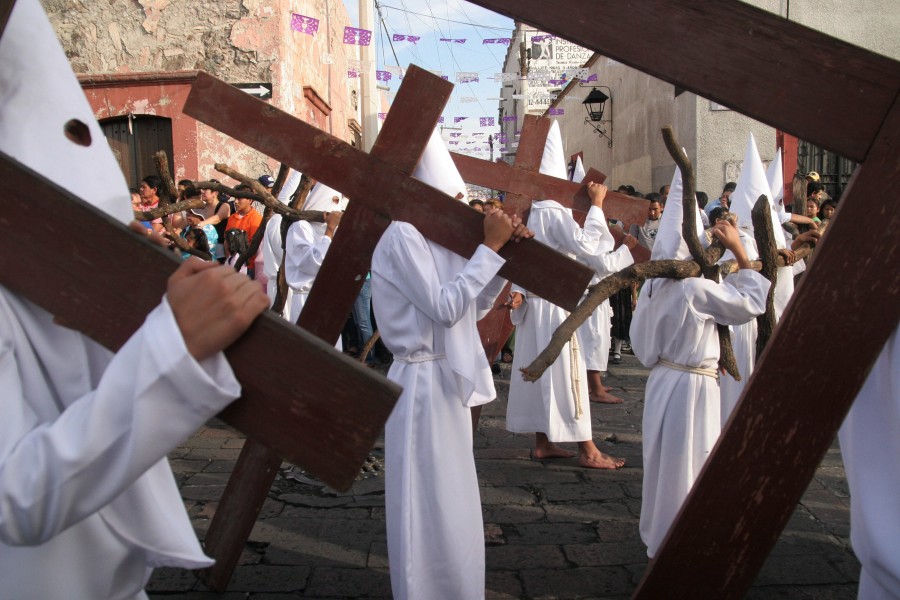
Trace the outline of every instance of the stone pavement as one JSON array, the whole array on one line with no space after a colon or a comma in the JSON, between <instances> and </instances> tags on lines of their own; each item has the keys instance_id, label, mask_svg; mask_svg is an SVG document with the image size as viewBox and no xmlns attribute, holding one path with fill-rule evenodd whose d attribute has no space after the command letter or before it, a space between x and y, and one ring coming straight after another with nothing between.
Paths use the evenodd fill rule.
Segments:
<instances>
[{"instance_id":1,"label":"stone pavement","mask_svg":"<svg viewBox=\"0 0 900 600\"><path fill-rule=\"evenodd\" d=\"M604 382L626 401L620 406L590 406L596 443L604 452L627 459L626 467L615 472L581 470L574 459L539 461L529 459L534 436L509 434L503 427L510 370L507 364L496 378L499 399L485 407L475 445L485 527L488 598L629 598L647 565L646 553L637 531L641 499L641 421L644 387L648 373L633 356L624 355L622 365L611 365ZM158 569L147 588L151 598L175 600L278 600L290 598L390 598L382 475L378 474L357 481L348 493L340 493L278 476L226 594L209 592L189 571ZM783 599L855 600L859 565L849 545L849 496L839 450L835 441L747 597L755 600ZM171 455L171 462L198 535L203 536L243 443L242 436L220 422L212 422ZM372 453L381 457L381 442Z\"/></svg>"}]
</instances>

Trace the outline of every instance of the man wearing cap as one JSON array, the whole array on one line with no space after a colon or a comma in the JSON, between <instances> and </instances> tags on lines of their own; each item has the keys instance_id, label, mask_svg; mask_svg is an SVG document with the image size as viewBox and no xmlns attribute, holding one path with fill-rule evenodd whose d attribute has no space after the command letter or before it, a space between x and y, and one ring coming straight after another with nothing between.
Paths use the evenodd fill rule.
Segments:
<instances>
[{"instance_id":1,"label":"man wearing cap","mask_svg":"<svg viewBox=\"0 0 900 600\"><path fill-rule=\"evenodd\" d=\"M0 587L0 596L20 600L62 598L95 599L146 599L143 588L156 567L204 568L213 564L200 547L165 456L240 394L240 387L222 351L266 308L266 298L254 283L224 267L190 258L173 273L159 305L115 355L80 333L56 323L53 315L0 285ZM17 0L0 41L0 150L124 224L132 219L125 180L49 22L37 0ZM94 141L85 147L64 136L63 123L79 121Z\"/></svg>"},{"instance_id":2,"label":"man wearing cap","mask_svg":"<svg viewBox=\"0 0 900 600\"><path fill-rule=\"evenodd\" d=\"M708 203L704 209L708 217L713 209L720 207L726 210L728 210L730 202L730 197L736 187L736 182L728 182L724 187L721 196L713 201Z\"/></svg>"},{"instance_id":3,"label":"man wearing cap","mask_svg":"<svg viewBox=\"0 0 900 600\"><path fill-rule=\"evenodd\" d=\"M236 198L235 201L236 212L229 217L226 226L226 232L231 229L242 229L247 235L248 243L252 240L262 221L262 215L253 208L253 200L246 198ZM255 274L255 257L251 257L246 261L247 273L252 280Z\"/></svg>"}]
</instances>

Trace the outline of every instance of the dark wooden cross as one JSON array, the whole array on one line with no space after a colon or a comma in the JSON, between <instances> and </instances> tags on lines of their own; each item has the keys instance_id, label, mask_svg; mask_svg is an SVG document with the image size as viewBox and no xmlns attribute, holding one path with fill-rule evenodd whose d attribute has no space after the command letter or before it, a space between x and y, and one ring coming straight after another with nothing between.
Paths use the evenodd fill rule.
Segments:
<instances>
[{"instance_id":1,"label":"dark wooden cross","mask_svg":"<svg viewBox=\"0 0 900 600\"><path fill-rule=\"evenodd\" d=\"M900 211L878 200L885 190L900 185L900 102L900 63L846 43L741 2L710 2L706 0L653 0L638 13L628 1L606 2L599 17L615 25L598 37L594 21L570 19L571 14L598 14L595 1L573 0L564 11L551 11L539 0L471 0L478 4L569 40L860 162L829 229L755 370L730 421L636 593L636 598L742 598L795 508L887 338L900 321L900 299L895 274L900 254ZM818 366L840 364L842 368L811 369L795 360L797 355L816 355ZM809 72L834 85L811 88L796 74ZM636 34L656 40L652 48L634 45ZM824 107L841 106L840 118ZM726 52L710 53L709 48L726 48Z\"/></svg>"},{"instance_id":2,"label":"dark wooden cross","mask_svg":"<svg viewBox=\"0 0 900 600\"><path fill-rule=\"evenodd\" d=\"M532 115L525 115L514 165L487 161L457 153L450 153L465 182L506 192L503 209L510 214L516 214L526 222L533 200L552 199L581 214L581 224L591 205L586 186L588 182L602 183L607 176L591 167L583 182L578 183L539 173L539 169L552 120ZM478 322L479 333L489 361L498 355L513 329L508 310L503 310L510 288L508 284L496 300L494 309ZM604 215L628 223L643 223L647 216L647 202L618 193L609 191L604 202ZM637 263L649 260L649 252L639 245L632 252ZM618 243L624 235L613 230Z\"/></svg>"},{"instance_id":3,"label":"dark wooden cross","mask_svg":"<svg viewBox=\"0 0 900 600\"><path fill-rule=\"evenodd\" d=\"M336 340L367 273L373 249L392 219L412 223L425 237L461 255L470 257L483 239L482 214L410 176L422 154L453 86L413 65L407 73L370 155L328 134L201 72L198 76L183 112L346 194L352 199L297 323L330 344ZM280 465L280 455L258 442L247 440L206 537L206 550L217 558L217 565L204 576L214 589L224 590ZM507 261L499 274L564 307L574 308L590 278L591 270L531 239L504 247L500 253ZM318 440L326 446L335 440Z\"/></svg>"}]
</instances>

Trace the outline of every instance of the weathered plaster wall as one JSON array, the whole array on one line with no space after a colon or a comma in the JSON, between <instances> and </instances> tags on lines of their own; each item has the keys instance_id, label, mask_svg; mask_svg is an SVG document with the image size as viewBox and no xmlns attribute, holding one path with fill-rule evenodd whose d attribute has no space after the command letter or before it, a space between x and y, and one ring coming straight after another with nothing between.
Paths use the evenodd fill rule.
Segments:
<instances>
[{"instance_id":1,"label":"weathered plaster wall","mask_svg":"<svg viewBox=\"0 0 900 600\"><path fill-rule=\"evenodd\" d=\"M41 0L77 73L94 75L189 70L204 70L230 83L264 82L273 84L273 98L268 102L347 141L352 139L347 120L359 118L349 99L357 81L347 79L348 56L355 56L356 47L341 44L343 28L351 23L341 0L149 0L94 2L86 0ZM114 89L92 89L88 95L99 119L128 114L151 114L173 118L174 165L177 177L200 178L217 177L212 164L222 161L252 176L275 171L278 163L206 126L181 115L185 94L151 85L123 88L119 85ZM290 30L291 12L320 18L319 35L311 36ZM324 53L332 56L331 65L322 60Z\"/></svg>"}]
</instances>

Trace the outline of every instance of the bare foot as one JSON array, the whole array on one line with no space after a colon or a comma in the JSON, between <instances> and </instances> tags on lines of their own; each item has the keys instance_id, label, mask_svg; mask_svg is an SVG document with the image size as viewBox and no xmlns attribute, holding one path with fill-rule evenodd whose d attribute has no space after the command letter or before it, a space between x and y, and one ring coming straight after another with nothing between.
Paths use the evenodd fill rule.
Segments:
<instances>
[{"instance_id":1,"label":"bare foot","mask_svg":"<svg viewBox=\"0 0 900 600\"><path fill-rule=\"evenodd\" d=\"M615 458L598 451L596 455L593 454L589 455L583 454L579 455L579 463L582 467L598 469L618 469L625 465L625 459Z\"/></svg>"},{"instance_id":2,"label":"bare foot","mask_svg":"<svg viewBox=\"0 0 900 600\"><path fill-rule=\"evenodd\" d=\"M548 441L547 443L536 446L533 452L534 459L568 458L576 456L576 453L564 449Z\"/></svg>"},{"instance_id":3,"label":"bare foot","mask_svg":"<svg viewBox=\"0 0 900 600\"><path fill-rule=\"evenodd\" d=\"M623 402L622 399L609 393L607 388L606 390L599 394L590 394L589 397L590 402L606 404L619 404Z\"/></svg>"},{"instance_id":4,"label":"bare foot","mask_svg":"<svg viewBox=\"0 0 900 600\"><path fill-rule=\"evenodd\" d=\"M612 391L613 388L610 386L603 386L603 388L604 392L608 392Z\"/></svg>"}]
</instances>

